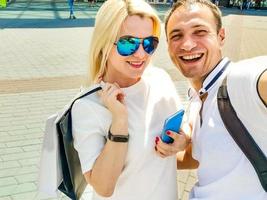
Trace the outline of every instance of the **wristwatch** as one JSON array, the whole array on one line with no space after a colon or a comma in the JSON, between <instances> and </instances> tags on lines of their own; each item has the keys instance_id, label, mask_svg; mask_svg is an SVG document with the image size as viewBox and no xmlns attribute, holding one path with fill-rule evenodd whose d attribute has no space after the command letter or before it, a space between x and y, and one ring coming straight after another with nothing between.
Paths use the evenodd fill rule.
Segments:
<instances>
[{"instance_id":1,"label":"wristwatch","mask_svg":"<svg viewBox=\"0 0 267 200\"><path fill-rule=\"evenodd\" d=\"M111 141L116 142L120 142L124 143L128 142L129 138L129 134L127 135L113 135L110 131L109 129L108 135L108 139Z\"/></svg>"}]
</instances>

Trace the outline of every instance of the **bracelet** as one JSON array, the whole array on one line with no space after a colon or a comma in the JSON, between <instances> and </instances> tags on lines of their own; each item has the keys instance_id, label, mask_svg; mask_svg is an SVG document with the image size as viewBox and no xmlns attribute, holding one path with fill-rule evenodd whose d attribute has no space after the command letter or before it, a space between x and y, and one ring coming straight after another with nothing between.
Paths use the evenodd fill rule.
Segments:
<instances>
[{"instance_id":1,"label":"bracelet","mask_svg":"<svg viewBox=\"0 0 267 200\"><path fill-rule=\"evenodd\" d=\"M110 141L117 142L125 143L128 142L129 138L129 134L127 135L113 135L110 131L110 129L108 133L108 138Z\"/></svg>"}]
</instances>

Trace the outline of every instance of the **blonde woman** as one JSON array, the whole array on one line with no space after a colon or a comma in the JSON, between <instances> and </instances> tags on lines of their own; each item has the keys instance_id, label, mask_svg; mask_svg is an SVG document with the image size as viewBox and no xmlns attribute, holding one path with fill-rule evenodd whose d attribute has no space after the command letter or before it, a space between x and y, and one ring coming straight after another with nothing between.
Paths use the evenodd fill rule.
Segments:
<instances>
[{"instance_id":1,"label":"blonde woman","mask_svg":"<svg viewBox=\"0 0 267 200\"><path fill-rule=\"evenodd\" d=\"M75 103L72 111L73 123L74 144L79 154L83 173L87 181L94 189L93 200L173 200L177 200L176 169L176 162L175 153L185 148L187 141L185 135L170 134L175 140L173 144L163 146L160 151L155 151L155 142L158 143L164 120L181 107L175 88L169 76L162 70L149 65L151 57L157 46L160 34L160 21L152 8L143 0L107 0L102 6L98 12L90 50L90 63L89 84L94 85L101 79L102 91L79 100Z\"/></svg>"}]
</instances>

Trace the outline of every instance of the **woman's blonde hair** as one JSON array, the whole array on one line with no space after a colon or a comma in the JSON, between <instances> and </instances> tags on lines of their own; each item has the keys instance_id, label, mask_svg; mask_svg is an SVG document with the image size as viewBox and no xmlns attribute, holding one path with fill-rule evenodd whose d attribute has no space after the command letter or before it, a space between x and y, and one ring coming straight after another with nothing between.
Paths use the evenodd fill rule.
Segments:
<instances>
[{"instance_id":1,"label":"woman's blonde hair","mask_svg":"<svg viewBox=\"0 0 267 200\"><path fill-rule=\"evenodd\" d=\"M117 39L120 30L123 23L128 16L139 15L137 16L151 18L153 22L153 35L159 37L160 37L160 20L154 10L149 4L142 0L107 0L101 7L98 12L96 16L95 24L95 28L92 36L91 41L89 56L89 74L87 83L90 85L96 82L100 76L103 76L106 72L106 65L108 56L113 46Z\"/></svg>"}]
</instances>

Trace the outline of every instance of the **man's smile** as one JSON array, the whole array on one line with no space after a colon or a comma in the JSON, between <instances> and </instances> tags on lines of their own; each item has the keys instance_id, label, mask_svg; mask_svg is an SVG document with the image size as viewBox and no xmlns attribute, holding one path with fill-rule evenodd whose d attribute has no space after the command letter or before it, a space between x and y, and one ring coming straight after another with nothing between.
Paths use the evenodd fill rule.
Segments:
<instances>
[{"instance_id":1,"label":"man's smile","mask_svg":"<svg viewBox=\"0 0 267 200\"><path fill-rule=\"evenodd\" d=\"M203 57L204 53L196 53L198 54L193 54L181 56L179 56L180 59L185 62L194 62L199 60Z\"/></svg>"}]
</instances>

